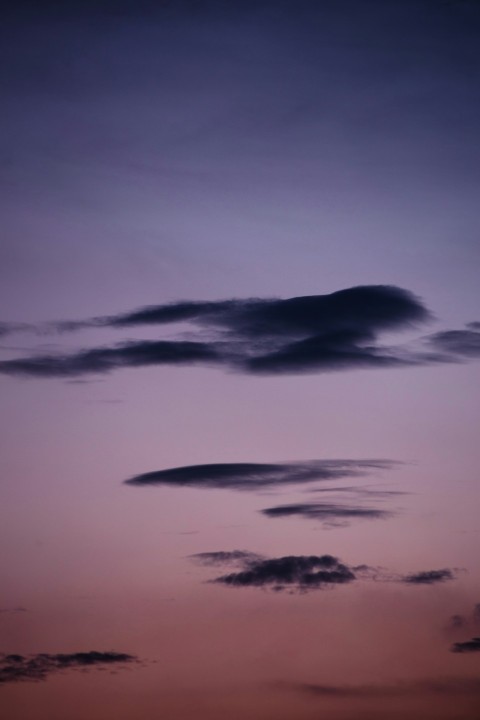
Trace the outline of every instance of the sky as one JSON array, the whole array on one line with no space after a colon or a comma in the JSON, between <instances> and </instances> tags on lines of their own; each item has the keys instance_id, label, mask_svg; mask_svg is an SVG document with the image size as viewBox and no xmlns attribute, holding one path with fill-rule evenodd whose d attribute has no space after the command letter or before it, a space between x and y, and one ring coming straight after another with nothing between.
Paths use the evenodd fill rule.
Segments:
<instances>
[{"instance_id":1,"label":"sky","mask_svg":"<svg viewBox=\"0 0 480 720\"><path fill-rule=\"evenodd\" d=\"M476 0L140 0L20 2L7 5L1 34L0 203L3 221L0 248L0 576L0 701L10 720L224 720L405 720L477 720L480 706L480 572L478 565L480 366L479 218L480 6Z\"/></svg>"}]
</instances>

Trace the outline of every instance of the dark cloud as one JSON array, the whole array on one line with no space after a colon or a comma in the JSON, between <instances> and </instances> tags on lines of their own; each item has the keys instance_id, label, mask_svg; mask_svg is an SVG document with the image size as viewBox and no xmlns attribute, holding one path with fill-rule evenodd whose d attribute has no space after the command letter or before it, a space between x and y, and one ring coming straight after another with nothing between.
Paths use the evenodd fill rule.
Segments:
<instances>
[{"instance_id":1,"label":"dark cloud","mask_svg":"<svg viewBox=\"0 0 480 720\"><path fill-rule=\"evenodd\" d=\"M413 584L431 584L447 579L453 579L454 575L452 570L430 571L404 576L364 564L353 566L346 565L334 556L329 555L315 556L286 556L278 558L267 558L258 554L243 550L205 552L192 555L189 558L206 566L227 566L241 569L213 579L210 582L236 587L261 587L279 590L307 591L360 580L379 582L405 582ZM428 576L429 580L412 580L412 578Z\"/></svg>"},{"instance_id":2,"label":"dark cloud","mask_svg":"<svg viewBox=\"0 0 480 720\"><path fill-rule=\"evenodd\" d=\"M117 368L161 364L215 364L244 373L295 373L410 364L422 361L411 354L377 346L377 337L382 331L399 330L430 318L430 314L421 302L409 292L398 287L378 285L353 287L326 295L317 295L284 299L233 299L218 301L186 301L143 308L129 313L97 318L88 321L56 323L56 330L71 331L87 327L130 328L140 326L159 326L181 322L196 326L198 340L191 341L130 342L104 348L95 348L67 355L43 355L0 362L0 373L46 377L60 377L109 372Z\"/></svg>"},{"instance_id":3,"label":"dark cloud","mask_svg":"<svg viewBox=\"0 0 480 720\"><path fill-rule=\"evenodd\" d=\"M281 485L290 485L362 476L375 469L389 469L396 463L388 460L340 460L317 460L288 463L223 463L186 466L150 472L135 476L125 481L126 484L137 486L161 485L223 489L252 490Z\"/></svg>"},{"instance_id":4,"label":"dark cloud","mask_svg":"<svg viewBox=\"0 0 480 720\"><path fill-rule=\"evenodd\" d=\"M357 519L385 519L391 516L392 512L367 507L353 506L349 506L332 503L299 503L272 507L261 510L262 513L268 517L275 518L293 516L320 521L326 525L335 526Z\"/></svg>"},{"instance_id":5,"label":"dark cloud","mask_svg":"<svg viewBox=\"0 0 480 720\"><path fill-rule=\"evenodd\" d=\"M359 286L335 292L328 295L318 295L281 299L254 299L205 302L182 302L158 306L152 306L127 314L98 319L93 322L114 326L126 326L190 321L199 324L220 327L246 338L298 338L323 334L327 335L343 331L369 334L375 330L389 329L428 319L429 313L416 297L407 291L397 287L380 285L376 286Z\"/></svg>"},{"instance_id":6,"label":"dark cloud","mask_svg":"<svg viewBox=\"0 0 480 720\"><path fill-rule=\"evenodd\" d=\"M461 642L454 643L451 648L451 652L458 653L465 653L480 652L480 637L476 637L469 641Z\"/></svg>"},{"instance_id":7,"label":"dark cloud","mask_svg":"<svg viewBox=\"0 0 480 720\"><path fill-rule=\"evenodd\" d=\"M440 569L438 570L429 570L407 575L403 579L403 583L418 585L429 585L451 580L455 578L455 573L450 569Z\"/></svg>"},{"instance_id":8,"label":"dark cloud","mask_svg":"<svg viewBox=\"0 0 480 720\"><path fill-rule=\"evenodd\" d=\"M71 355L45 355L0 362L0 372L11 375L38 377L73 377L93 373L107 373L115 368L170 364L180 364L213 363L217 358L214 348L202 343L183 341L142 341L119 344L111 348L100 348L84 351Z\"/></svg>"},{"instance_id":9,"label":"dark cloud","mask_svg":"<svg viewBox=\"0 0 480 720\"><path fill-rule=\"evenodd\" d=\"M21 606L17 606L19 607L4 608L0 608L0 614L6 613L11 614L13 614L27 612L27 609Z\"/></svg>"},{"instance_id":10,"label":"dark cloud","mask_svg":"<svg viewBox=\"0 0 480 720\"><path fill-rule=\"evenodd\" d=\"M45 680L50 673L71 669L82 669L102 666L119 665L138 661L136 657L125 653L89 651L70 654L49 654L43 653L25 656L17 654L0 655L0 683L23 681L36 681Z\"/></svg>"},{"instance_id":11,"label":"dark cloud","mask_svg":"<svg viewBox=\"0 0 480 720\"><path fill-rule=\"evenodd\" d=\"M313 697L335 699L348 699L352 698L365 699L388 697L397 697L428 694L437 695L480 695L480 678L441 678L439 679L429 679L414 681L407 681L390 684L346 685L314 684L285 684L284 687L306 693Z\"/></svg>"},{"instance_id":12,"label":"dark cloud","mask_svg":"<svg viewBox=\"0 0 480 720\"><path fill-rule=\"evenodd\" d=\"M241 570L215 578L212 582L227 585L233 587L255 587L270 588L278 591L286 589L301 591L326 588L335 585L348 583L355 580L355 575L350 568L342 563L336 558L330 555L316 556L288 556L270 559L241 551L234 551L230 553L203 553L191 557L209 565L217 565L219 557L222 564L233 564L242 566ZM228 560L228 555L232 555L232 561Z\"/></svg>"},{"instance_id":13,"label":"dark cloud","mask_svg":"<svg viewBox=\"0 0 480 720\"><path fill-rule=\"evenodd\" d=\"M175 340L132 341L65 354L42 354L0 362L0 373L37 377L73 377L96 373L107 373L119 368L155 365L213 365L248 374L297 374L349 369L423 365L439 363L457 363L469 358L480 357L480 334L478 322L469 323L465 329L443 331L426 336L404 347L378 345L379 335L385 331L400 330L431 318L429 311L412 293L394 286L374 285L353 287L329 294L279 299L248 298L213 301L184 301L141 308L132 312L77 321L61 321L36 328L37 332L71 332L93 327L128 329L141 326L160 327L171 324L187 323L196 335L187 340L180 336ZM0 327L0 335L31 327L4 323Z\"/></svg>"}]
</instances>

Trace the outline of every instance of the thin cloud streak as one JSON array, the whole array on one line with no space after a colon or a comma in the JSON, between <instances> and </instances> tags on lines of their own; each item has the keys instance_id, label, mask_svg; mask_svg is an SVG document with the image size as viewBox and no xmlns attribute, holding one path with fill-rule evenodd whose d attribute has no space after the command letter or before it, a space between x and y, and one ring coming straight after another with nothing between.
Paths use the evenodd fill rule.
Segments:
<instances>
[{"instance_id":1,"label":"thin cloud streak","mask_svg":"<svg viewBox=\"0 0 480 720\"><path fill-rule=\"evenodd\" d=\"M64 670L82 670L104 666L123 665L129 663L138 662L138 658L129 654L110 651L106 652L91 651L68 654L53 654L43 653L25 656L18 654L0 655L0 684L23 681L45 681L50 674Z\"/></svg>"},{"instance_id":2,"label":"thin cloud streak","mask_svg":"<svg viewBox=\"0 0 480 720\"><path fill-rule=\"evenodd\" d=\"M271 507L261 510L262 514L270 518L293 517L298 517L309 520L317 520L328 526L334 527L345 524L352 520L361 519L377 520L378 519L387 519L393 516L392 512L369 507L352 506L330 503L298 503Z\"/></svg>"},{"instance_id":3,"label":"thin cloud streak","mask_svg":"<svg viewBox=\"0 0 480 720\"><path fill-rule=\"evenodd\" d=\"M367 699L395 697L409 697L413 695L438 695L442 696L473 695L480 695L480 678L468 677L448 678L426 679L411 681L402 681L390 684L342 685L307 683L281 683L282 687L307 694L313 697L343 700L354 698L359 699Z\"/></svg>"}]
</instances>

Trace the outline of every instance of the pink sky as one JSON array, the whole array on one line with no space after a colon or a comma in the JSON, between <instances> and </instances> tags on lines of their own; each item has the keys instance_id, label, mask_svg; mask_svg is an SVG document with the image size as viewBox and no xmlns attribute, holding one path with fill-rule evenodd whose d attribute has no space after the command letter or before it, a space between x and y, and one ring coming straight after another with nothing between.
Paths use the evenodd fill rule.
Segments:
<instances>
[{"instance_id":1,"label":"pink sky","mask_svg":"<svg viewBox=\"0 0 480 720\"><path fill-rule=\"evenodd\" d=\"M0 540L0 702L10 720L224 720L405 720L476 720L480 703L480 651L450 652L453 646L480 636L478 547L480 394L479 386L478 99L480 13L472 1L435 5L424 0L228 3L172 3L169 9L120 1L117 16L103 4L26 6L22 16L12 3L2 35L9 74L2 94L6 111L1 121L3 240L0 249ZM250 490L201 485L134 487L124 480L169 468L195 474L204 464L299 464L327 460L382 460L396 463L313 483L260 485L256 479ZM258 554L263 559L332 555L357 575L351 582L277 588L275 582L247 587L208 581L259 566L201 564L190 556L237 550ZM214 303L234 298L253 315L239 319L229 310L215 325L198 313L185 322L115 324L115 320L150 305L169 311L183 301ZM36 682L28 673L9 682L6 657L90 653L126 652L139 662L62 666ZM157 341L202 344L224 354L218 363L118 361L119 348ZM367 367L349 361L255 374L247 363L270 352L289 353L296 343L312 352L368 354ZM297 514L268 518L262 509L324 503L385 512L387 516L314 519ZM386 328L363 316L362 299L350 301L344 318L331 294L382 285L374 310L391 314ZM278 299L328 296L314 331L305 332L301 313L292 320ZM120 366L59 372L57 364L77 362L84 352L108 353ZM406 306L430 310L431 317L410 319L388 305L397 287ZM408 575L446 570L440 581L405 583ZM65 333L50 323L81 320L91 325ZM442 345L436 334L455 329L462 344ZM399 363L380 367L374 357L387 350ZM57 368L44 378L37 369L44 361Z\"/></svg>"}]
</instances>

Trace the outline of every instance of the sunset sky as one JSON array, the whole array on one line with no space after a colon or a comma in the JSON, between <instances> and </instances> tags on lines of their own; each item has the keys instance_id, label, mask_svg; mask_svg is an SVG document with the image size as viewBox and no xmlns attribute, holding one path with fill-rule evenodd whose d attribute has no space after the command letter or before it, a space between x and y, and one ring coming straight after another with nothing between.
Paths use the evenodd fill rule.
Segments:
<instances>
[{"instance_id":1,"label":"sunset sky","mask_svg":"<svg viewBox=\"0 0 480 720\"><path fill-rule=\"evenodd\" d=\"M0 205L3 222L0 249L0 704L9 720L442 720L477 720L480 712L480 282L480 5L477 0L51 0L11 1L1 24Z\"/></svg>"}]
</instances>

